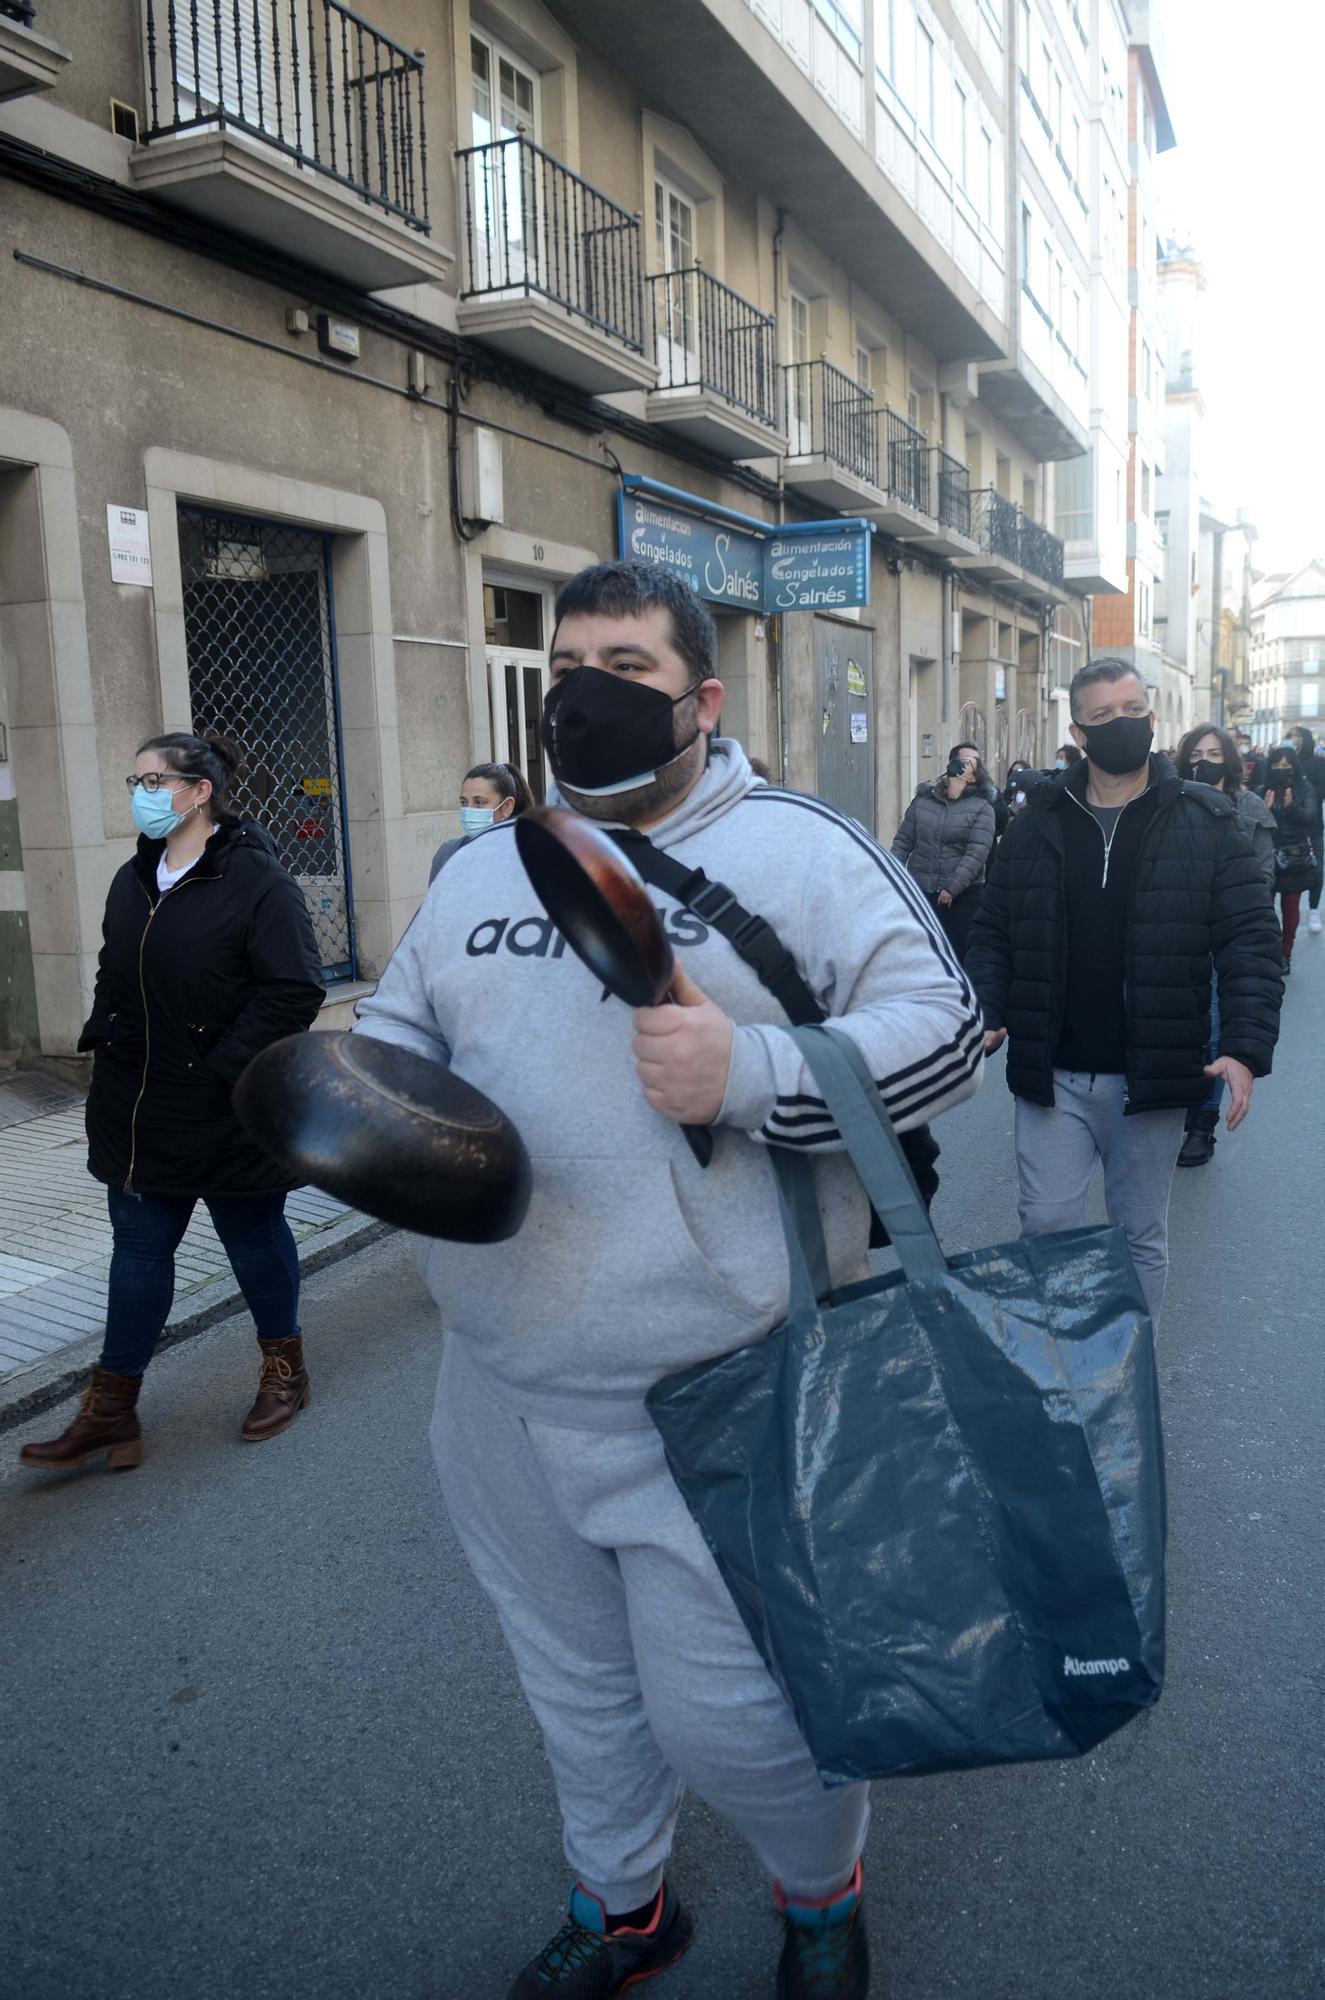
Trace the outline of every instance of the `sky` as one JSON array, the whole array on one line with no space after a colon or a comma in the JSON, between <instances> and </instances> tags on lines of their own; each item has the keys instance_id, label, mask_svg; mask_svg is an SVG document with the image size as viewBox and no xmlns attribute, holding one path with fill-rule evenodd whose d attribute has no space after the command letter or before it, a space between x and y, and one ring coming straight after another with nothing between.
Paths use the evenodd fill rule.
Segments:
<instances>
[{"instance_id":1,"label":"sky","mask_svg":"<svg viewBox=\"0 0 1325 2000\"><path fill-rule=\"evenodd\" d=\"M1320 371L1325 349L1325 94L1325 11L1316 0L1149 0L1167 42L1169 76L1163 80L1176 137L1175 148L1159 158L1157 184L1162 227L1189 243L1205 267L1206 285L1195 360L1207 417L1201 489L1217 510L1249 509L1260 533L1253 561L1261 571L1291 570L1325 551L1325 384Z\"/></svg>"}]
</instances>

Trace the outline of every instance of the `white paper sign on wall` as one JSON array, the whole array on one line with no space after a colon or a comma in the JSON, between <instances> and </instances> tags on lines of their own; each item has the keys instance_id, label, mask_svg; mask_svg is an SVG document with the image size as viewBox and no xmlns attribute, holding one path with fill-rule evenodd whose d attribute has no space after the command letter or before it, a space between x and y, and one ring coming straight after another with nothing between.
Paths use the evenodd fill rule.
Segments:
<instances>
[{"instance_id":1,"label":"white paper sign on wall","mask_svg":"<svg viewBox=\"0 0 1325 2000\"><path fill-rule=\"evenodd\" d=\"M107 521L112 581L125 584L152 586L152 573L147 510L107 504Z\"/></svg>"}]
</instances>

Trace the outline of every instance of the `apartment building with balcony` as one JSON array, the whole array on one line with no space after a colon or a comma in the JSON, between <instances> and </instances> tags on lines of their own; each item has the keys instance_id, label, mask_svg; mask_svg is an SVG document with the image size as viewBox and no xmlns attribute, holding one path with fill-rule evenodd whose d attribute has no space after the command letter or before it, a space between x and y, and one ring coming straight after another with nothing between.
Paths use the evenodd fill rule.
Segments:
<instances>
[{"instance_id":1,"label":"apartment building with balcony","mask_svg":"<svg viewBox=\"0 0 1325 2000\"><path fill-rule=\"evenodd\" d=\"M220 10L209 0L42 0L0 7L0 147L10 334L0 364L0 841L13 876L0 907L13 977L0 1043L70 1053L89 991L106 883L133 843L120 777L145 734L190 723L233 727L250 753L243 805L266 823L309 898L338 1017L382 965L415 908L470 763L510 755L544 786L538 724L555 587L585 562L634 549L675 565L715 606L730 729L790 783L826 794L888 839L917 780L941 770L950 740L974 735L994 768L1053 749L1047 662L1079 656L1083 614L1053 528L1054 476L1090 442L1089 24L1067 9L1076 42L1047 75L1004 0L672 0L665 11L592 0L291 0Z\"/></svg>"},{"instance_id":2,"label":"apartment building with balcony","mask_svg":"<svg viewBox=\"0 0 1325 2000\"><path fill-rule=\"evenodd\" d=\"M1325 669L1325 561L1315 559L1293 573L1260 577L1252 597L1248 667L1248 706L1240 720L1258 746L1266 748L1282 740L1289 727L1301 723L1318 736L1322 733L1321 684Z\"/></svg>"}]
</instances>

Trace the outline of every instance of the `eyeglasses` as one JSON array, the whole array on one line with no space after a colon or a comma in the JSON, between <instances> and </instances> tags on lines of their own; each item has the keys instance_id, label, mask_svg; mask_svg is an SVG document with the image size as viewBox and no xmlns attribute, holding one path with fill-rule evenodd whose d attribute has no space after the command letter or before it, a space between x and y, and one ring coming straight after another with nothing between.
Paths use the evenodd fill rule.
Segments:
<instances>
[{"instance_id":1,"label":"eyeglasses","mask_svg":"<svg viewBox=\"0 0 1325 2000\"><path fill-rule=\"evenodd\" d=\"M185 774L168 772L148 772L138 776L130 775L123 780L131 794L140 784L148 793L155 793L164 785L175 785L194 786L198 780Z\"/></svg>"}]
</instances>

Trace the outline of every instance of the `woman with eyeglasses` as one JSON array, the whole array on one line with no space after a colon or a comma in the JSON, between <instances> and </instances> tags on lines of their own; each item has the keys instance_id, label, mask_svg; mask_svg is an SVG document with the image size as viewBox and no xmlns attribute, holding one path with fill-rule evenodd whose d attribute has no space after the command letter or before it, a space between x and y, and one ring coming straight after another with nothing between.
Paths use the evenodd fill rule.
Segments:
<instances>
[{"instance_id":1,"label":"woman with eyeglasses","mask_svg":"<svg viewBox=\"0 0 1325 2000\"><path fill-rule=\"evenodd\" d=\"M142 1380L173 1301L175 1253L199 1199L205 1203L255 1322L261 1354L258 1394L242 1425L242 1437L259 1442L283 1431L310 1399L298 1318L299 1266L284 1208L291 1177L244 1134L231 1109L231 1088L253 1055L276 1040L309 1027L323 1000L319 957L304 895L278 860L270 835L227 805L240 760L232 743L174 732L145 742L127 783L139 844L109 887L92 1011L78 1046L94 1058L86 1115L90 1172L106 1185L113 1241L105 1341L77 1413L61 1437L23 1447L22 1463L62 1471L104 1455L115 1470L141 1463L141 1433L136 1408Z\"/></svg>"}]
</instances>

